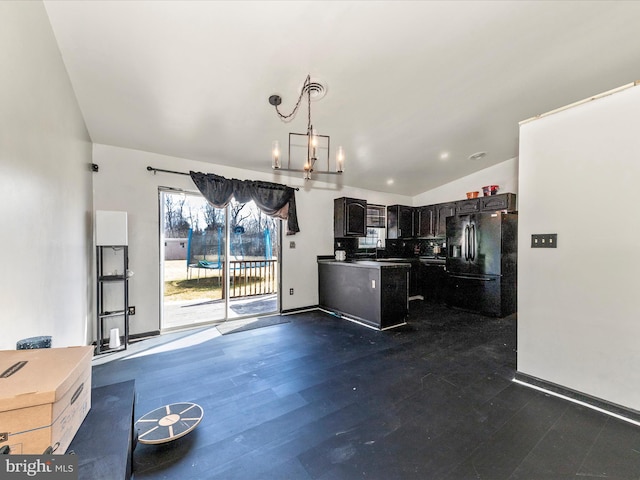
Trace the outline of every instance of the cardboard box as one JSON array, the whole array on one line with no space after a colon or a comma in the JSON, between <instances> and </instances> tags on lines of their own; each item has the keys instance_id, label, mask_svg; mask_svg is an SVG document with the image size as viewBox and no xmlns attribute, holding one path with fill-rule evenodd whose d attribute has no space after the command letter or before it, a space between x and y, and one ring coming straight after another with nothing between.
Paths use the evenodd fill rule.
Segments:
<instances>
[{"instance_id":1,"label":"cardboard box","mask_svg":"<svg viewBox=\"0 0 640 480\"><path fill-rule=\"evenodd\" d=\"M49 446L53 446L55 454L64 454L91 407L91 362L94 346L24 350L0 351L0 446L9 445L11 449L11 454L42 454Z\"/></svg>"}]
</instances>

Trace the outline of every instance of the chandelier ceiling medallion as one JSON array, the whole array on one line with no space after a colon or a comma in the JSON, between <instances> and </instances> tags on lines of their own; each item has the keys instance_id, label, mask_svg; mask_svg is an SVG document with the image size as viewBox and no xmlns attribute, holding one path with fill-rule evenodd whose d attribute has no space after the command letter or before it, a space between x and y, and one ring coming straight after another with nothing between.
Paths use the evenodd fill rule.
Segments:
<instances>
[{"instance_id":1,"label":"chandelier ceiling medallion","mask_svg":"<svg viewBox=\"0 0 640 480\"><path fill-rule=\"evenodd\" d=\"M326 135L319 135L312 126L311 117L311 99L321 99L327 91L321 83L312 80L309 74L301 89L299 97L291 113L287 115L283 114L278 108L282 102L282 98L276 94L269 96L269 103L275 107L276 112L282 121L287 122L295 115L301 105L302 99L306 94L308 111L306 133L289 133L287 167L283 168L281 162L281 152L279 142L275 140L272 146L272 168L276 170L298 172L303 173L305 181L311 179L311 173L339 175L343 173L345 156L342 146L338 147L336 155L336 171L330 171L330 137ZM320 160L322 166L326 159L326 170L317 169L316 163ZM303 164L302 168L292 168L292 164Z\"/></svg>"}]
</instances>

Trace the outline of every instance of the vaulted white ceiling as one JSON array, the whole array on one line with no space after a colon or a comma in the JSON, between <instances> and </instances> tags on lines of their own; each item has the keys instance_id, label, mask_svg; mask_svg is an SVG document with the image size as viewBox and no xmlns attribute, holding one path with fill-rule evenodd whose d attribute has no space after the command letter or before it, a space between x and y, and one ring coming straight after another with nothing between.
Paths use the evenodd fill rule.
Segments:
<instances>
[{"instance_id":1,"label":"vaulted white ceiling","mask_svg":"<svg viewBox=\"0 0 640 480\"><path fill-rule=\"evenodd\" d=\"M415 195L518 155L518 121L640 79L640 2L606 1L198 1L51 1L44 3L93 142L262 171L271 171L270 151L273 139L286 146L289 131L305 132L307 117L305 106L288 125L279 120L267 97L276 92L282 96L285 113L292 109L307 74L327 85L327 96L312 104L313 124L321 134L330 135L332 147L343 145L347 155L343 184L375 190ZM485 159L470 161L468 156L479 151L487 152Z\"/></svg>"}]
</instances>

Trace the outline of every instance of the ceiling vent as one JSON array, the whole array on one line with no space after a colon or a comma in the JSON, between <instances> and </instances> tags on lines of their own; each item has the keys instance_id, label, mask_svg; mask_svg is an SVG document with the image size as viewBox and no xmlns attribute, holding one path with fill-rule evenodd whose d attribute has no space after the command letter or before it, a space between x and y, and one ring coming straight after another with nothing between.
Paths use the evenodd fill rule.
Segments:
<instances>
[{"instance_id":1,"label":"ceiling vent","mask_svg":"<svg viewBox=\"0 0 640 480\"><path fill-rule=\"evenodd\" d=\"M321 81L317 79L312 79L307 83L306 83L301 87L303 92L309 94L311 101L316 101L322 99L326 95L327 91L327 86Z\"/></svg>"}]
</instances>

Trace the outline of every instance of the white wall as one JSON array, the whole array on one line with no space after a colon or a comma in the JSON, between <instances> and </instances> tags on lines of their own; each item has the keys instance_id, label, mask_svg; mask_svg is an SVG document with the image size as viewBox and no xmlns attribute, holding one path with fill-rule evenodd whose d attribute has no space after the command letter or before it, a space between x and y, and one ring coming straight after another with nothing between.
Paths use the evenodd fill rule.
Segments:
<instances>
[{"instance_id":1,"label":"white wall","mask_svg":"<svg viewBox=\"0 0 640 480\"><path fill-rule=\"evenodd\" d=\"M284 236L282 258L282 308L286 310L318 304L316 255L333 254L333 199L342 196L362 198L372 203L390 204L397 203L411 204L411 197L386 194L347 187L342 188L316 180L304 184L300 176L292 177L268 173L262 173L117 147L95 144L93 150L94 160L101 170L94 177L94 206L96 210L118 210L128 212L130 269L136 273L130 280L130 304L136 306L136 315L131 318L131 332L135 334L159 330L160 306L159 210L158 199L158 187L167 187L198 191L189 177L163 173L154 174L145 170L148 165L158 168L184 172L191 170L217 174L227 177L271 181L301 188L296 194L297 211L301 232L293 236ZM289 241L295 241L296 249L289 249ZM292 286L296 295L287 295Z\"/></svg>"},{"instance_id":2,"label":"white wall","mask_svg":"<svg viewBox=\"0 0 640 480\"><path fill-rule=\"evenodd\" d=\"M86 345L89 339L87 328L91 319L92 304L91 217L92 211L91 144L42 2L0 2L0 168L0 191L3 197L0 260L2 272L0 276L0 349L15 349L16 341L22 338L41 335L53 335L53 346Z\"/></svg>"},{"instance_id":3,"label":"white wall","mask_svg":"<svg viewBox=\"0 0 640 480\"><path fill-rule=\"evenodd\" d=\"M497 185L500 187L498 193L518 193L518 158L513 158L461 178L437 188L421 193L413 198L413 205L416 206L428 205L466 199L466 192L473 191L479 191L481 196L483 195L482 187L488 185Z\"/></svg>"},{"instance_id":4,"label":"white wall","mask_svg":"<svg viewBox=\"0 0 640 480\"><path fill-rule=\"evenodd\" d=\"M640 289L640 255L636 254L640 246L640 217L634 207L637 201L640 175L640 87L634 87L522 124L520 132L518 350L518 371L636 410L640 410L640 307L637 300ZM558 233L558 249L530 249L530 236L535 233Z\"/></svg>"}]
</instances>

